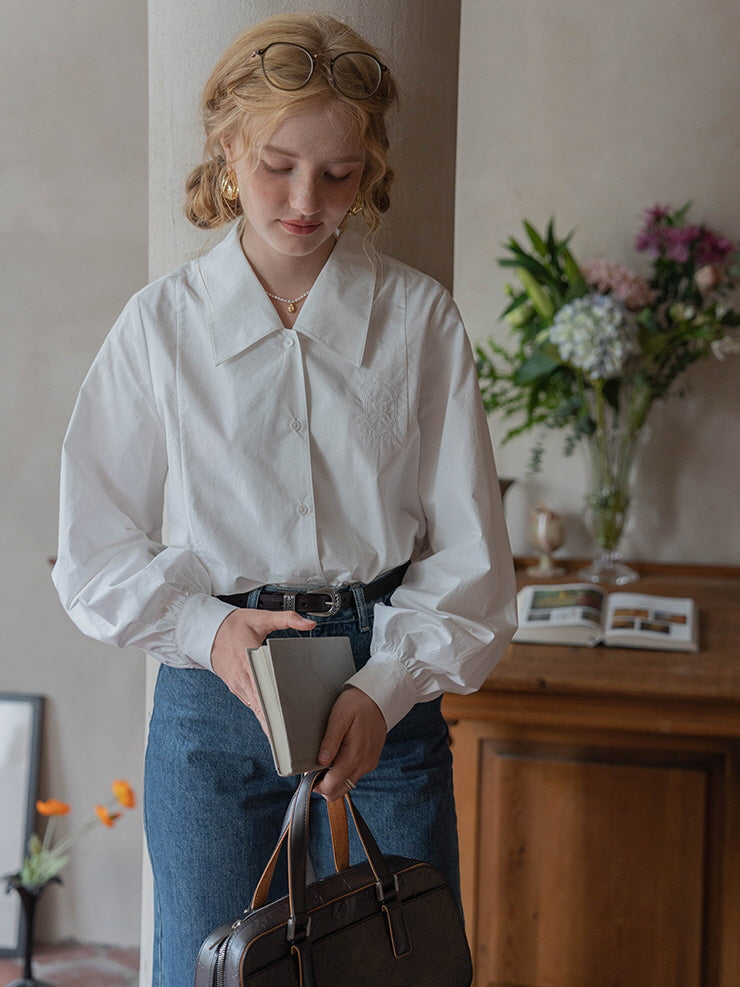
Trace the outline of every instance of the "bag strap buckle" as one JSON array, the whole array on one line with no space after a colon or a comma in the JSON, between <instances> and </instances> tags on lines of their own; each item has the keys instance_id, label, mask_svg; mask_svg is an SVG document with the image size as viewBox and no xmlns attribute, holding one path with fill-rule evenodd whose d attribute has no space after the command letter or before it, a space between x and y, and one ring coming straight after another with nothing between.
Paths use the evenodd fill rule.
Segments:
<instances>
[{"instance_id":1,"label":"bag strap buckle","mask_svg":"<svg viewBox=\"0 0 740 987\"><path fill-rule=\"evenodd\" d=\"M309 916L300 922L298 916L292 916L288 918L286 932L287 940L292 943L303 940L310 937L311 923L312 916Z\"/></svg>"},{"instance_id":2,"label":"bag strap buckle","mask_svg":"<svg viewBox=\"0 0 740 987\"><path fill-rule=\"evenodd\" d=\"M399 893L399 888L398 875L392 872L392 883L384 885L381 879L377 879L375 886L377 899L382 904L388 900L392 900L398 897Z\"/></svg>"}]
</instances>

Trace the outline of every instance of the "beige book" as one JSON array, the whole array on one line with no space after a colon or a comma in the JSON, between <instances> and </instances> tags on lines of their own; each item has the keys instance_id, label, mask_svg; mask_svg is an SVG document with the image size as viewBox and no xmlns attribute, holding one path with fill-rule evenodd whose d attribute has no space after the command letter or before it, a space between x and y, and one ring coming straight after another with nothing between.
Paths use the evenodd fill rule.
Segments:
<instances>
[{"instance_id":1,"label":"beige book","mask_svg":"<svg viewBox=\"0 0 740 987\"><path fill-rule=\"evenodd\" d=\"M249 662L261 706L267 723L269 739L277 772L283 777L320 768L317 758L331 708L346 682L356 672L348 637L290 637L268 639L262 647L248 651Z\"/></svg>"}]
</instances>

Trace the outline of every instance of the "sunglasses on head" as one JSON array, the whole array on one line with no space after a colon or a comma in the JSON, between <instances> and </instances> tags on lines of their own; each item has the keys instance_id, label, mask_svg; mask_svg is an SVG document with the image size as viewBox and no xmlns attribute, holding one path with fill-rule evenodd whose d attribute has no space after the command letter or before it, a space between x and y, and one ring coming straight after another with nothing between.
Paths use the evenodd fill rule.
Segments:
<instances>
[{"instance_id":1,"label":"sunglasses on head","mask_svg":"<svg viewBox=\"0 0 740 987\"><path fill-rule=\"evenodd\" d=\"M306 85L312 77L318 57L327 57L312 54L300 45L288 42L274 42L264 48L254 51L251 57L259 56L266 81L274 88L284 91L295 91ZM364 52L350 51L344 52L329 60L329 77L334 88L342 95L357 100L368 99L377 92L387 68L374 56Z\"/></svg>"}]
</instances>

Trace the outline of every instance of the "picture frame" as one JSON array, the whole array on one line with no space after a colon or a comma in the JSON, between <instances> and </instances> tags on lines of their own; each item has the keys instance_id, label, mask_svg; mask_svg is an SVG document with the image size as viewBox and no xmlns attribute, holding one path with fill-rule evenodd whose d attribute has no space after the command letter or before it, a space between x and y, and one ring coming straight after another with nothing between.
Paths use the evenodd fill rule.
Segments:
<instances>
[{"instance_id":1,"label":"picture frame","mask_svg":"<svg viewBox=\"0 0 740 987\"><path fill-rule=\"evenodd\" d=\"M20 869L35 822L41 749L41 738L44 698L39 695L0 691L0 804L3 808L0 814L0 879L16 872ZM0 895L0 956L12 957L22 953L24 946L24 931L20 898L15 892L6 894L4 886Z\"/></svg>"}]
</instances>

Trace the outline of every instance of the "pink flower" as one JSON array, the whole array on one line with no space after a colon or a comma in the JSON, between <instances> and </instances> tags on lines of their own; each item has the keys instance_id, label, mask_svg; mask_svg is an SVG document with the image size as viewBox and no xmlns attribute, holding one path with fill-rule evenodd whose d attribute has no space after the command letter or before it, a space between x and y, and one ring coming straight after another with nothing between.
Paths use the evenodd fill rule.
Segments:
<instances>
[{"instance_id":1,"label":"pink flower","mask_svg":"<svg viewBox=\"0 0 740 987\"><path fill-rule=\"evenodd\" d=\"M694 280L701 294L705 296L711 292L722 280L723 274L723 270L720 264L714 263L708 263L698 269L695 274Z\"/></svg>"},{"instance_id":2,"label":"pink flower","mask_svg":"<svg viewBox=\"0 0 740 987\"><path fill-rule=\"evenodd\" d=\"M655 294L644 279L628 268L618 263L600 259L593 259L582 266L582 274L589 285L601 294L612 294L617 298L630 310L638 310L650 305L655 301Z\"/></svg>"},{"instance_id":3,"label":"pink flower","mask_svg":"<svg viewBox=\"0 0 740 987\"><path fill-rule=\"evenodd\" d=\"M700 227L693 225L689 225L682 227L667 227L663 232L664 237L665 253L668 259L681 263L686 263L690 258L692 245L701 238L702 232Z\"/></svg>"}]
</instances>

